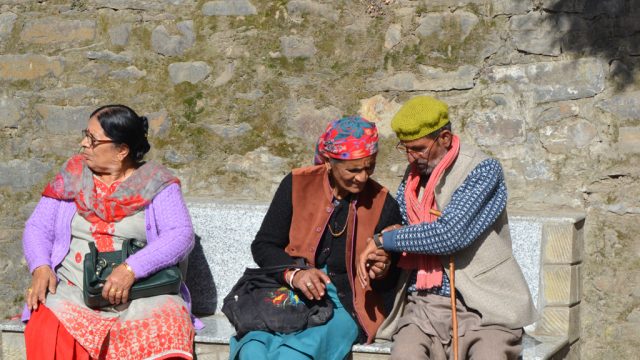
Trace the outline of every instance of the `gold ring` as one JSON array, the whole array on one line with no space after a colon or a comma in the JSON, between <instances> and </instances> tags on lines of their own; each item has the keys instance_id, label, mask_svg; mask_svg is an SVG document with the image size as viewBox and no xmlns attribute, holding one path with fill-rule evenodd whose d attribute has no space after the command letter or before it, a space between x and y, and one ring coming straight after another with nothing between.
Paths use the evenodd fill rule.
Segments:
<instances>
[{"instance_id":1,"label":"gold ring","mask_svg":"<svg viewBox=\"0 0 640 360\"><path fill-rule=\"evenodd\" d=\"M110 293L116 293L116 289L112 288L111 288L109 292Z\"/></svg>"},{"instance_id":2,"label":"gold ring","mask_svg":"<svg viewBox=\"0 0 640 360\"><path fill-rule=\"evenodd\" d=\"M385 270L386 268L387 263L386 265L386 263L382 263L382 270Z\"/></svg>"},{"instance_id":3,"label":"gold ring","mask_svg":"<svg viewBox=\"0 0 640 360\"><path fill-rule=\"evenodd\" d=\"M30 286L27 290L30 294L33 290Z\"/></svg>"},{"instance_id":4,"label":"gold ring","mask_svg":"<svg viewBox=\"0 0 640 360\"><path fill-rule=\"evenodd\" d=\"M312 282L308 282L307 284L306 282L306 286L309 288L313 287L313 283Z\"/></svg>"}]
</instances>

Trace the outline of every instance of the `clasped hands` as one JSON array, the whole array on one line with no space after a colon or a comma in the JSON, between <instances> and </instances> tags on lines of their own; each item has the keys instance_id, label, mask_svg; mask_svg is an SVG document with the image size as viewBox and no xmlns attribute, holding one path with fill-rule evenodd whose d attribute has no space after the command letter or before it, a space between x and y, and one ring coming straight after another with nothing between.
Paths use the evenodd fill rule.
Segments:
<instances>
[{"instance_id":1,"label":"clasped hands","mask_svg":"<svg viewBox=\"0 0 640 360\"><path fill-rule=\"evenodd\" d=\"M27 289L26 298L28 309L32 311L37 310L39 303L45 304L47 291L55 295L57 284L57 278L54 272L49 265L44 265L37 268L33 271L31 286ZM102 296L112 304L116 305L127 302L130 289L135 281L135 275L125 265L121 265L114 268L112 272L107 279L103 288Z\"/></svg>"},{"instance_id":2,"label":"clasped hands","mask_svg":"<svg viewBox=\"0 0 640 360\"><path fill-rule=\"evenodd\" d=\"M382 249L378 249L374 243L373 238L369 238L365 248L358 258L358 262L356 268L358 281L363 288L366 288L370 279L373 280L381 278L385 276L389 270L390 266L390 254ZM285 280L293 289L298 289L310 300L319 300L326 294L326 285L331 282L327 274L318 269L313 268L304 270L299 269L293 270L288 270L285 274ZM381 231L383 232L398 229L402 225L392 225Z\"/></svg>"},{"instance_id":3,"label":"clasped hands","mask_svg":"<svg viewBox=\"0 0 640 360\"><path fill-rule=\"evenodd\" d=\"M367 240L367 245L360 255L357 266L357 277L362 287L364 288L369 284L369 280L373 280L381 278L385 276L389 270L390 264L390 254L383 249L378 249L372 237ZM402 226L395 224L387 227L380 232L382 233L400 228Z\"/></svg>"}]
</instances>

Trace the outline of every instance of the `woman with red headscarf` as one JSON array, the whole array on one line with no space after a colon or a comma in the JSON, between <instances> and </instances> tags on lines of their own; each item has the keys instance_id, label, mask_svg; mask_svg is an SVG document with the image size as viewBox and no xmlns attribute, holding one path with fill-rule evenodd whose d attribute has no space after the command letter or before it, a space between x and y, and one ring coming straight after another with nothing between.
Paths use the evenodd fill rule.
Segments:
<instances>
[{"instance_id":1,"label":"woman with red headscarf","mask_svg":"<svg viewBox=\"0 0 640 360\"><path fill-rule=\"evenodd\" d=\"M358 256L372 236L389 226L400 223L401 215L396 202L385 188L370 178L375 168L378 136L376 125L360 117L347 117L330 123L318 141L314 166L295 169L282 180L252 245L253 258L260 267L290 265L278 278L281 283L311 300L328 297L334 306L333 316L327 323L290 334L272 333L264 331L252 331L240 338L232 337L230 359L344 359L355 342L371 342L386 313L381 291L393 288L397 274L392 270L392 259L383 250L371 255L369 263L369 275L372 281L364 288L356 281L355 266L359 261ZM309 268L301 269L296 266L302 260Z\"/></svg>"}]
</instances>

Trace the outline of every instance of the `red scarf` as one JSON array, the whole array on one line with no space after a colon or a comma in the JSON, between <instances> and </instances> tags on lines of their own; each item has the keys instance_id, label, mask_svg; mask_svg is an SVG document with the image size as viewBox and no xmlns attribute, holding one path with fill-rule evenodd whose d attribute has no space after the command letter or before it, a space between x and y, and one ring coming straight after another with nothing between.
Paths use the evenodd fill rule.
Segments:
<instances>
[{"instance_id":1,"label":"red scarf","mask_svg":"<svg viewBox=\"0 0 640 360\"><path fill-rule=\"evenodd\" d=\"M438 217L434 213L439 213L435 199L435 188L444 172L451 166L456 159L458 155L460 147L459 138L455 135L452 136L452 146L435 168L429 178L421 201L419 201L417 192L420 181L420 175L416 169L412 168L407 179L404 192L406 205L406 212L411 225L426 222L430 223L436 221ZM419 291L442 286L443 272L443 268L438 256L434 255L414 254L403 253L398 266L405 269L418 269L416 287Z\"/></svg>"}]
</instances>

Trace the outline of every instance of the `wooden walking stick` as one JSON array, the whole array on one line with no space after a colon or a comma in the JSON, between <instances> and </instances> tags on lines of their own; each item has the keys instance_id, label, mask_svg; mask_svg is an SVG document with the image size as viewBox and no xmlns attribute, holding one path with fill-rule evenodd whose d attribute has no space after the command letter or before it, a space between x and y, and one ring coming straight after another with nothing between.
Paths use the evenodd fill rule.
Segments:
<instances>
[{"instance_id":1,"label":"wooden walking stick","mask_svg":"<svg viewBox=\"0 0 640 360\"><path fill-rule=\"evenodd\" d=\"M452 315L453 347L454 360L458 360L458 335L457 312L456 304L455 281L455 267L454 260L453 256L449 256L449 269L450 277L449 275L450 283L450 292Z\"/></svg>"},{"instance_id":2,"label":"wooden walking stick","mask_svg":"<svg viewBox=\"0 0 640 360\"><path fill-rule=\"evenodd\" d=\"M449 258L449 266L450 294L452 314L452 344L453 348L454 360L458 360L459 356L458 349L458 335L457 312L456 300L455 285L455 265L453 256L451 255ZM430 213L438 217L441 215L440 211L434 209L430 209Z\"/></svg>"}]
</instances>

